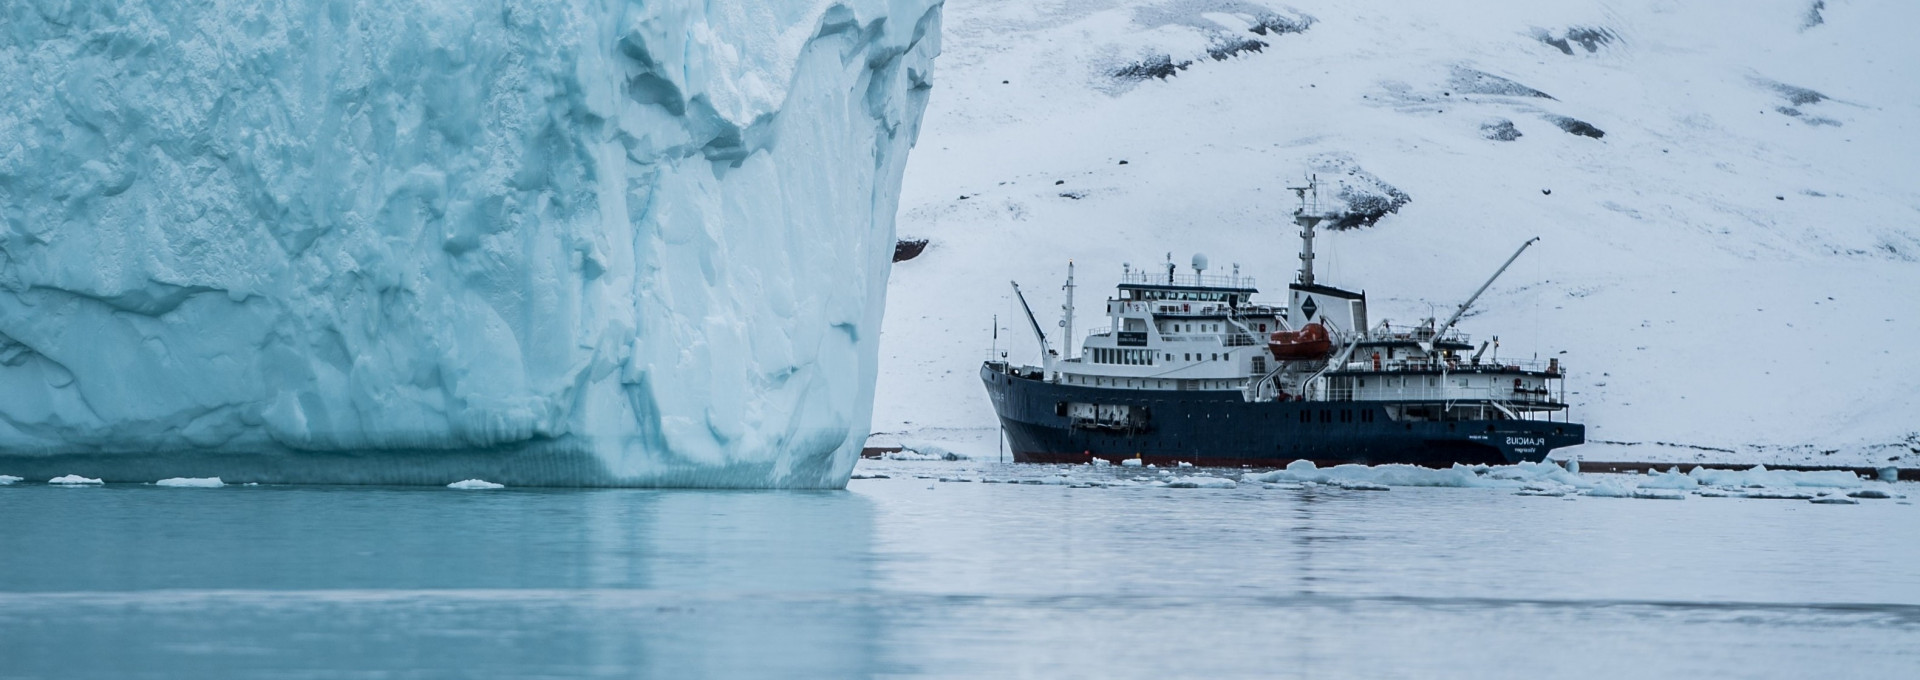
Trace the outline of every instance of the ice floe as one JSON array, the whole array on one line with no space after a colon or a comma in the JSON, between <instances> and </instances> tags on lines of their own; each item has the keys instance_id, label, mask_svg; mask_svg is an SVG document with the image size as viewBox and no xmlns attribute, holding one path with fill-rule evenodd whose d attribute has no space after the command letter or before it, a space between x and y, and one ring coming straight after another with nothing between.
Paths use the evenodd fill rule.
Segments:
<instances>
[{"instance_id":1,"label":"ice floe","mask_svg":"<svg viewBox=\"0 0 1920 680\"><path fill-rule=\"evenodd\" d=\"M1403 465L1364 466L1352 464L1321 468L1309 461L1296 461L1281 470L1241 475L1240 481L1270 484L1285 482L1326 484L1350 489L1396 487L1515 488L1515 495L1563 497L1575 494L1587 496L1671 500L1688 496L1802 500L1828 497L1851 498L1896 498L1900 495L1878 488L1886 483L1867 481L1848 471L1801 471L1771 470L1759 465L1745 470L1713 470L1697 467L1683 474L1678 468L1633 475L1583 475L1550 463L1525 463L1503 466L1461 465L1440 469Z\"/></svg>"},{"instance_id":2,"label":"ice floe","mask_svg":"<svg viewBox=\"0 0 1920 680\"><path fill-rule=\"evenodd\" d=\"M206 488L214 488L226 486L219 477L209 477L207 478L170 478L159 480L154 483L156 486L167 487Z\"/></svg>"},{"instance_id":3,"label":"ice floe","mask_svg":"<svg viewBox=\"0 0 1920 680\"><path fill-rule=\"evenodd\" d=\"M1236 488L1237 484L1234 480L1206 475L1190 475L1176 478L1168 481L1163 485L1167 488L1220 489L1229 489Z\"/></svg>"},{"instance_id":4,"label":"ice floe","mask_svg":"<svg viewBox=\"0 0 1920 680\"><path fill-rule=\"evenodd\" d=\"M104 483L101 479L83 477L78 475L70 474L53 478L48 480L48 484L59 485L100 485Z\"/></svg>"},{"instance_id":5,"label":"ice floe","mask_svg":"<svg viewBox=\"0 0 1920 680\"><path fill-rule=\"evenodd\" d=\"M485 490L505 488L505 485L478 479L468 479L449 484L447 488L466 490Z\"/></svg>"},{"instance_id":6,"label":"ice floe","mask_svg":"<svg viewBox=\"0 0 1920 680\"><path fill-rule=\"evenodd\" d=\"M22 477L7 475L0 475L0 485L7 485L23 481Z\"/></svg>"}]
</instances>

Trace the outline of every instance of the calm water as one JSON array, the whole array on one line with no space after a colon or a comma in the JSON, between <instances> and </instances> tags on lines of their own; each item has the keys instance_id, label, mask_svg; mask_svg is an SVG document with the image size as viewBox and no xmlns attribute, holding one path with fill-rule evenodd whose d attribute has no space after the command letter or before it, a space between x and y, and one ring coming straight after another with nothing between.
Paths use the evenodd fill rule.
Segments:
<instances>
[{"instance_id":1,"label":"calm water","mask_svg":"<svg viewBox=\"0 0 1920 680\"><path fill-rule=\"evenodd\" d=\"M118 484L102 488L0 487L0 677L766 677L957 676L980 677L1918 677L1920 664L1920 507L1891 500L1832 507L1793 501L1691 498L1684 501L1532 497L1485 489L1141 489L936 482L911 475L1036 475L1035 469L906 462L879 465L895 479L855 481L846 493L284 487L180 489Z\"/></svg>"}]
</instances>

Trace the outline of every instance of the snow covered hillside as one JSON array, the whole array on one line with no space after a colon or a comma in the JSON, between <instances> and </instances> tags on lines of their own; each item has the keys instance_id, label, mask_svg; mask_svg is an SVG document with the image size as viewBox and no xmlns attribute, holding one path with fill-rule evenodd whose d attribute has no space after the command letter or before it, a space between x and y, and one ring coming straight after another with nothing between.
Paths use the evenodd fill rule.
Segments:
<instances>
[{"instance_id":1,"label":"snow covered hillside","mask_svg":"<svg viewBox=\"0 0 1920 680\"><path fill-rule=\"evenodd\" d=\"M1367 289L1375 317L1410 323L1458 303L1528 236L1542 237L1461 324L1477 338L1500 335L1501 355L1559 357L1571 368L1570 399L1594 443L1565 453L1593 460L1705 460L1914 465L1920 457L1920 178L1920 50L1907 34L1920 19L1920 4L1898 0L1624 1L1619 2L1147 0L1042 2L955 0L947 6L942 75L907 175L899 232L932 241L923 255L894 267L885 322L875 432L992 456L995 421L975 371L989 352L993 314L1016 360L1036 358L1035 344L1014 315L1006 280L1019 279L1051 331L1068 259L1079 263L1079 330L1106 325L1098 310L1125 262L1142 267L1207 252L1219 274L1235 262L1278 301L1297 263L1288 187L1312 171L1375 199L1410 198L1375 223L1319 238L1322 282Z\"/></svg>"},{"instance_id":2,"label":"snow covered hillside","mask_svg":"<svg viewBox=\"0 0 1920 680\"><path fill-rule=\"evenodd\" d=\"M0 7L0 472L42 477L72 472L116 482L219 475L227 481L445 483L475 476L503 483L844 487L870 418L877 342L901 173L924 107L941 28L937 0L734 1L372 0L130 2L11 2Z\"/></svg>"}]
</instances>

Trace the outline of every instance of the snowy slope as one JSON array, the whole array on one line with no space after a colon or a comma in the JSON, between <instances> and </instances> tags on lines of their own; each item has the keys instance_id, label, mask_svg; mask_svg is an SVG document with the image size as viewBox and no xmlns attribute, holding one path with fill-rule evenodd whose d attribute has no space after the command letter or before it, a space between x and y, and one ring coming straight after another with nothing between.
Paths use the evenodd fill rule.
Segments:
<instances>
[{"instance_id":1,"label":"snowy slope","mask_svg":"<svg viewBox=\"0 0 1920 680\"><path fill-rule=\"evenodd\" d=\"M1596 443L1568 452L1590 459L1756 460L1825 462L1920 461L1920 313L1920 52L1906 36L1920 5L1892 0L1717 2L1268 2L1204 0L1033 3L960 0L949 3L941 79L907 175L899 232L933 240L925 255L894 267L885 322L875 428L883 440L930 440L992 456L994 420L974 371L988 352L995 313L1017 359L1033 360L1035 343L1012 316L1006 280L1020 279L1051 330L1068 258L1079 263L1079 330L1106 325L1098 311L1125 261L1140 266L1207 252L1219 274L1235 261L1277 301L1295 265L1288 186L1310 171L1337 178L1356 167L1405 192L1413 200L1375 225L1320 238L1322 281L1369 290L1375 317L1411 322L1458 303L1527 236L1543 238L1484 298L1462 329L1478 338L1499 334L1505 356L1560 356L1571 369L1571 401ZM1192 62L1165 78L1136 76L1160 63ZM1489 139L1505 120L1519 138ZM1257 34L1253 25L1300 27Z\"/></svg>"}]
</instances>

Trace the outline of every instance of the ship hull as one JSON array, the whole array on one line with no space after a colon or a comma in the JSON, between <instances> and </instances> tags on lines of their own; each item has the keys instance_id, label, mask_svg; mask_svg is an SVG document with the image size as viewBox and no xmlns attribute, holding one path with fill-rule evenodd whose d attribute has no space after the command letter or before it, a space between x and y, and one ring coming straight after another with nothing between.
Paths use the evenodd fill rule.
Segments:
<instances>
[{"instance_id":1,"label":"ship hull","mask_svg":"<svg viewBox=\"0 0 1920 680\"><path fill-rule=\"evenodd\" d=\"M1085 463L1096 457L1112 461L1134 458L1162 466L1184 461L1195 465L1277 467L1299 459L1319 464L1410 464L1430 467L1543 461L1552 450L1584 443L1584 425L1569 422L1524 420L1393 421L1388 415L1387 402L1247 402L1238 391L1178 391L1119 389L1059 384L996 370L991 364L982 366L981 377L991 397L1016 462ZM1125 423L1093 424L1069 414L1076 403L1126 409L1131 419Z\"/></svg>"}]
</instances>

